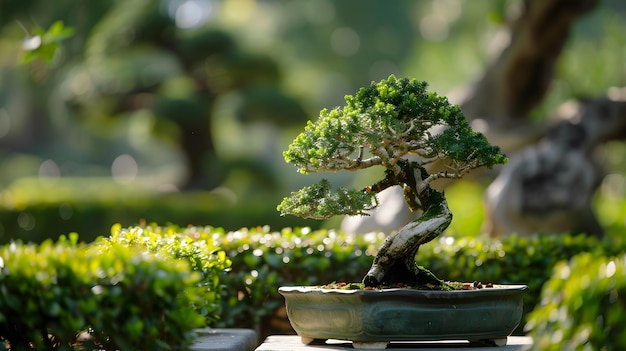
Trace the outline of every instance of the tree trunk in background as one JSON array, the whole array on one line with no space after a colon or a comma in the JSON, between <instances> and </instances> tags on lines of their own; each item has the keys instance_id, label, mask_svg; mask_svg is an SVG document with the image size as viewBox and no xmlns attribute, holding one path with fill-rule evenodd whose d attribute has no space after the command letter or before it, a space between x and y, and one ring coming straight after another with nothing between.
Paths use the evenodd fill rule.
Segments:
<instances>
[{"instance_id":1,"label":"tree trunk in background","mask_svg":"<svg viewBox=\"0 0 626 351\"><path fill-rule=\"evenodd\" d=\"M542 101L546 94L554 77L555 65L575 20L588 13L597 4L596 0L531 0L525 2L521 15L512 25L509 44L487 68L481 78L470 88L468 96L459 104L465 115L471 120L475 120L473 127L484 133L490 141L499 145L506 151L511 151L537 140L546 128L542 126L533 126L528 119L528 113Z\"/></svg>"},{"instance_id":2,"label":"tree trunk in background","mask_svg":"<svg viewBox=\"0 0 626 351\"><path fill-rule=\"evenodd\" d=\"M512 26L510 43L484 74L460 105L476 129L484 133L492 143L499 145L511 156L511 162L503 167L500 174L487 190L488 231L493 235L512 233L527 234L538 232L546 233L583 232L602 237L603 231L591 208L591 198L605 176L593 156L594 148L610 140L626 137L626 97L603 98L567 104L554 116L558 123L535 124L529 120L529 112L543 100L554 77L555 66L574 21L589 12L596 4L597 0L554 0L546 1L533 0L525 2L522 14Z\"/></svg>"},{"instance_id":3,"label":"tree trunk in background","mask_svg":"<svg viewBox=\"0 0 626 351\"><path fill-rule=\"evenodd\" d=\"M603 143L611 140L622 139L626 136L626 92L620 96L614 96L615 100L607 98L599 98L586 101L565 103L555 117L561 121L548 130L548 134L537 143L527 147L511 156L511 161L503 167L499 175L487 190L486 203L488 217L486 230L494 236L515 232L523 235L538 232L545 233L582 232L599 237L603 236L603 230L596 218L591 206L592 197L605 175L602 168L596 160L594 150Z\"/></svg>"},{"instance_id":4,"label":"tree trunk in background","mask_svg":"<svg viewBox=\"0 0 626 351\"><path fill-rule=\"evenodd\" d=\"M604 175L593 155L594 149L607 141L626 138L626 92L615 88L610 96L585 101L564 103L550 121L541 123L531 122L529 114L545 97L554 78L555 67L574 22L591 11L597 5L598 0L529 0L524 2L520 16L511 24L509 41L476 82L469 87L458 103L474 129L483 133L491 143L499 146L511 157L511 162L500 169L500 174L487 191L487 230L493 235L513 233L528 234L535 232L547 233L576 232L583 231L591 235L602 236L603 232L591 208L591 199ZM353 230L364 232L376 230L391 231L407 223L390 223L389 219L376 220L379 211L373 213L369 221L378 223L378 227L355 226L354 219L343 221L352 225ZM380 224L386 222L384 229Z\"/></svg>"}]
</instances>

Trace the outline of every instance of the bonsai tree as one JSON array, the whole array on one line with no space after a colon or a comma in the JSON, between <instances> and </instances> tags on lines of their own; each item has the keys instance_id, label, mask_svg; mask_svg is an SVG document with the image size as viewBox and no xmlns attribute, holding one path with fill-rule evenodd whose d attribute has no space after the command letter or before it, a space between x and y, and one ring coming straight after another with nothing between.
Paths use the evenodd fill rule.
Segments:
<instances>
[{"instance_id":1,"label":"bonsai tree","mask_svg":"<svg viewBox=\"0 0 626 351\"><path fill-rule=\"evenodd\" d=\"M364 215L378 205L376 194L392 186L402 186L406 203L412 211L423 210L420 217L388 237L380 248L362 283L367 287L402 284L437 289L449 289L449 286L426 269L416 264L415 257L420 246L434 239L447 228L453 218L443 193L431 188L432 181L443 178L459 179L472 169L506 162L507 158L498 147L491 145L483 135L472 130L460 108L449 103L446 98L427 91L427 83L411 79L397 79L392 75L387 79L358 90L354 96L345 96L346 106L322 110L316 122L309 121L302 133L297 136L284 154L285 161L296 165L301 173L348 170L355 171L377 166L384 168L384 178L362 189L333 188L327 179L293 193L276 207L282 215L291 214L305 218L326 219L336 215ZM426 166L437 161L442 171L428 173Z\"/></svg>"}]
</instances>

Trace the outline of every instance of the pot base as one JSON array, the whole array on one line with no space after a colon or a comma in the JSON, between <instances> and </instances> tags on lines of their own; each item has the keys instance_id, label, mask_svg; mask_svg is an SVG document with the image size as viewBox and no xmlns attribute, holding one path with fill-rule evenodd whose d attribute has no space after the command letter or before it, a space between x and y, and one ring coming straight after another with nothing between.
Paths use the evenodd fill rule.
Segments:
<instances>
[{"instance_id":1,"label":"pot base","mask_svg":"<svg viewBox=\"0 0 626 351\"><path fill-rule=\"evenodd\" d=\"M386 349L390 342L372 341L351 341L352 345L354 349ZM478 340L469 340L470 345L475 346L494 346L501 347L506 346L508 341L508 337L503 338L490 339ZM314 339L307 337L301 337L301 343L304 345L325 345L327 340L328 339Z\"/></svg>"}]
</instances>

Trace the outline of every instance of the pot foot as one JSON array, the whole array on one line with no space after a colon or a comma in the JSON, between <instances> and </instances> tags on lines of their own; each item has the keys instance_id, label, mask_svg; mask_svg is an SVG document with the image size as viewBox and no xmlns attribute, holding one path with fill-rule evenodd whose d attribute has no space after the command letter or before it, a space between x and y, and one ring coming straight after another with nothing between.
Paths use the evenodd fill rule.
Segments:
<instances>
[{"instance_id":1,"label":"pot foot","mask_svg":"<svg viewBox=\"0 0 626 351\"><path fill-rule=\"evenodd\" d=\"M507 337L503 337L505 338L497 338L488 340L489 343L495 346L502 347L507 345Z\"/></svg>"},{"instance_id":2,"label":"pot foot","mask_svg":"<svg viewBox=\"0 0 626 351\"><path fill-rule=\"evenodd\" d=\"M470 344L474 344L502 347L507 345L508 338L506 337L502 337L504 338L483 339L477 340L470 340Z\"/></svg>"},{"instance_id":3,"label":"pot foot","mask_svg":"<svg viewBox=\"0 0 626 351\"><path fill-rule=\"evenodd\" d=\"M380 342L376 341L372 342L362 341L352 341L353 348L356 349L386 349L388 344L388 342Z\"/></svg>"},{"instance_id":4,"label":"pot foot","mask_svg":"<svg viewBox=\"0 0 626 351\"><path fill-rule=\"evenodd\" d=\"M321 345L325 344L326 340L327 339L320 339L301 336L301 343L305 345Z\"/></svg>"}]
</instances>

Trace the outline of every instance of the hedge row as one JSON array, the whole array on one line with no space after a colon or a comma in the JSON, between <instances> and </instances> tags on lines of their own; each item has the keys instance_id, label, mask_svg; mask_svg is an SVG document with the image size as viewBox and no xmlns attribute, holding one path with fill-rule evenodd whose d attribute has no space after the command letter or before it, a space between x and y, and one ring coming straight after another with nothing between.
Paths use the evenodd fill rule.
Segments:
<instances>
[{"instance_id":1,"label":"hedge row","mask_svg":"<svg viewBox=\"0 0 626 351\"><path fill-rule=\"evenodd\" d=\"M5 342L14 350L44 349L51 350L93 349L116 350L187 350L195 338L194 329L214 322L219 313L220 284L219 277L231 264L224 252L212 246L210 242L194 241L189 237L170 233L162 235L135 228L126 231L115 225L111 237L99 240L89 245L79 244L76 235L61 238L58 242L46 241L39 245L16 242L0 247L0 348Z\"/></svg>"},{"instance_id":2,"label":"hedge row","mask_svg":"<svg viewBox=\"0 0 626 351\"><path fill-rule=\"evenodd\" d=\"M318 285L338 281L352 282L360 281L369 268L376 250L386 237L382 234L348 235L332 230L284 229L280 232L270 231L268 227L244 229L232 232L209 227L193 230L212 234L219 246L227 252L232 262L232 270L222 279L225 285L224 312L218 326L244 326L267 325L275 309L283 305L283 298L276 292L280 285ZM476 281L506 284L527 284L530 292L525 295L525 315L537 305L542 286L551 276L553 267L559 262L584 252L598 258L610 256L623 252L623 248L582 235L538 236L527 237L510 236L499 240L486 237L458 238L445 236L422 247L416 257L418 263L430 269L442 279L454 281ZM525 322L525 318L516 333L521 333Z\"/></svg>"},{"instance_id":3,"label":"hedge row","mask_svg":"<svg viewBox=\"0 0 626 351\"><path fill-rule=\"evenodd\" d=\"M369 268L377 249L386 237L381 233L372 233L361 235L350 235L334 230L312 230L308 228L285 228L280 231L272 231L269 226L248 228L232 231L208 226L179 228L149 225L143 228L145 233L167 231L202 242L209 242L225 251L232 262L231 270L220 278L223 285L220 318L214 325L222 327L246 327L258 329L271 324L277 309L284 305L284 301L277 291L280 286L301 285L319 285L337 281L353 282L360 281ZM495 240L486 236L461 238L445 236L422 247L416 257L418 263L430 269L442 279L454 281L476 281L506 284L527 284L530 292L525 295L524 318L516 333L522 333L528 312L532 311L539 302L541 290L556 265L582 253L598 259L617 255L625 251L623 247L582 235L536 235L527 237L511 236ZM262 336L267 333L260 329ZM128 231L137 230L129 227Z\"/></svg>"},{"instance_id":4,"label":"hedge row","mask_svg":"<svg viewBox=\"0 0 626 351\"><path fill-rule=\"evenodd\" d=\"M268 206L268 198L250 199L238 202L218 192L209 192L205 191L157 193L131 185L118 184L108 179L78 178L62 178L47 182L37 178L25 178L15 182L0 192L0 245L15 240L39 243L47 239L55 239L61 234L72 232L80 233L82 241L90 242L103 235L108 235L112 223L120 223L125 227L139 224L139 219L144 219L148 222L165 218L172 223L184 225L192 223L208 223L231 230L264 223L277 227L304 225L319 227L320 221L305 220L292 216L281 217L274 206ZM272 201L278 203L281 198L277 198Z\"/></svg>"},{"instance_id":5,"label":"hedge row","mask_svg":"<svg viewBox=\"0 0 626 351\"><path fill-rule=\"evenodd\" d=\"M152 225L125 228L114 226L109 237L100 239L89 245L76 244L76 239L38 245L13 244L4 246L0 252L3 263L0 285L0 330L57 330L62 325L74 330L92 330L93 339L104 344L106 334L118 345L149 339L161 345L134 344L130 349L166 349L165 345L189 343L187 332L197 324L199 316L204 317L203 323L217 327L244 327L257 328L268 324L284 301L277 291L280 286L325 284L335 281L358 282L368 270L376 250L385 238L383 234L347 235L337 231L300 228L271 231L268 226L229 231L219 228L162 226ZM580 235L513 237L498 240L485 237L465 238L443 237L422 247L417 256L418 263L429 268L441 278L456 281L477 281L507 284L527 284L530 288L525 298L525 316L520 329L530 317L527 329L541 340L550 335L550 342L558 341L554 330L561 330L561 342L583 335L591 343L597 333L607 333L618 343L624 340L622 311L626 281L621 254L623 247ZM174 340L150 339L165 328L154 316L171 314L172 323L180 323L180 333L166 334ZM25 337L15 339L15 345L34 338L35 334L20 333ZM59 340L71 340L72 334L66 331L59 334ZM587 329L575 331L580 321L587 323ZM571 267L562 263L576 256ZM16 336L1 335L5 340ZM589 323L602 326L595 329Z\"/></svg>"}]
</instances>

